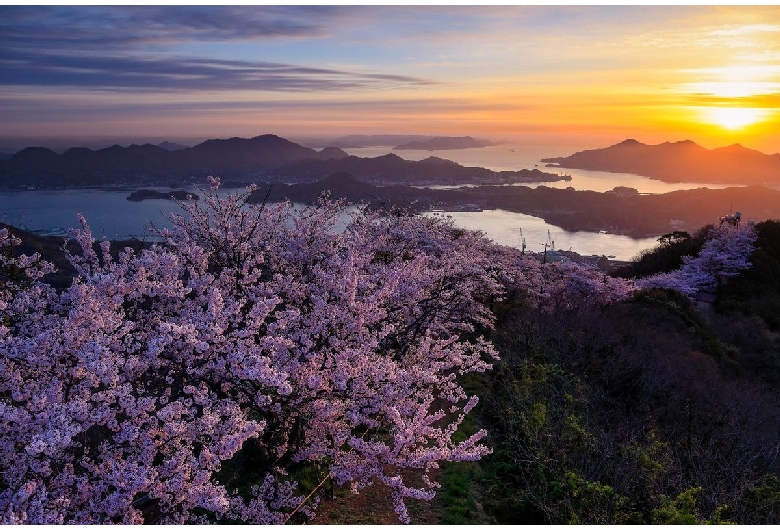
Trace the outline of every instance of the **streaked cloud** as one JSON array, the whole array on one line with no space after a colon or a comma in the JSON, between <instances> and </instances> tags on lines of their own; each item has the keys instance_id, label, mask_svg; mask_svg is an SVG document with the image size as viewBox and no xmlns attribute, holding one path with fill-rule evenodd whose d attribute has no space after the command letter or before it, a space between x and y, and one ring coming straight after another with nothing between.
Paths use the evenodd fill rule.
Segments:
<instances>
[{"instance_id":1,"label":"streaked cloud","mask_svg":"<svg viewBox=\"0 0 780 530\"><path fill-rule=\"evenodd\" d=\"M776 24L750 24L746 25L742 25L713 30L710 34L717 36L736 37L734 36L752 35L764 33L780 33L780 25Z\"/></svg>"},{"instance_id":2,"label":"streaked cloud","mask_svg":"<svg viewBox=\"0 0 780 530\"><path fill-rule=\"evenodd\" d=\"M0 85L64 86L90 88L117 88L159 91L178 90L236 90L301 91L342 90L408 87L431 85L433 81L407 76L377 73L351 72L278 63L168 57L156 58L123 57L99 55L74 56L46 53L27 52L15 54L12 58L0 57Z\"/></svg>"},{"instance_id":3,"label":"streaked cloud","mask_svg":"<svg viewBox=\"0 0 780 530\"><path fill-rule=\"evenodd\" d=\"M747 108L780 109L780 84L777 84L774 92L743 96L723 96L708 94L692 94L685 97L683 101L688 104L696 106L704 106L721 107L728 106L740 108Z\"/></svg>"}]
</instances>

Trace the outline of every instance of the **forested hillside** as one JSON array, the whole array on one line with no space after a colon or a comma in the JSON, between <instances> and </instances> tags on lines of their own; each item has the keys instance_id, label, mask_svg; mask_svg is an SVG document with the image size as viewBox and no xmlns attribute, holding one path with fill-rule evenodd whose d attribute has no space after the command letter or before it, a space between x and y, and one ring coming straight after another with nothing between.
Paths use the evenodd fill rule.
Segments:
<instances>
[{"instance_id":1,"label":"forested hillside","mask_svg":"<svg viewBox=\"0 0 780 530\"><path fill-rule=\"evenodd\" d=\"M745 524L777 524L780 519L780 485L778 481L780 341L777 324L780 224L774 220L757 224L752 266L714 287L717 297L713 308L696 309L692 299L673 289L638 289L622 303L606 304L571 297L572 305L562 310L531 304L521 291L500 310L494 342L502 359L485 380L477 424L488 430L494 453L480 462L478 487L473 494L485 508L481 513L470 509L464 520L505 523L648 524L726 522ZM701 252L723 228L709 225L692 237L680 233L662 238L658 247L640 258L632 268L650 278L667 278L701 259Z\"/></svg>"},{"instance_id":2,"label":"forested hillside","mask_svg":"<svg viewBox=\"0 0 780 530\"><path fill-rule=\"evenodd\" d=\"M330 496L356 493L373 484L387 492L398 520L416 522L406 507L429 501L440 507L440 522L519 523L779 523L780 342L777 321L780 245L778 222L713 225L693 235L671 234L618 278L572 262L546 263L441 220L398 211L372 211L326 200L301 211L288 204L245 204L253 189L218 200L216 178L200 201L185 202L161 244L134 247L94 241L86 219L65 250L70 269L51 282L53 267L5 228L0 230L0 519L5 523L291 523L332 521ZM714 297L715 303L697 308L695 299Z\"/></svg>"}]
</instances>

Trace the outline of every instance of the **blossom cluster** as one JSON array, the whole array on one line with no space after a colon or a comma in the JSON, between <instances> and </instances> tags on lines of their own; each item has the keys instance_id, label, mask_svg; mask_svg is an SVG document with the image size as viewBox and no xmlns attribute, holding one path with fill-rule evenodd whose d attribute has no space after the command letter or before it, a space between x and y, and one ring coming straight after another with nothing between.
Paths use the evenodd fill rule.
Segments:
<instances>
[{"instance_id":1,"label":"blossom cluster","mask_svg":"<svg viewBox=\"0 0 780 530\"><path fill-rule=\"evenodd\" d=\"M58 292L39 280L51 267L34 258L2 256L0 266L23 271L22 278L1 278L0 322L0 520L5 523L196 523L227 519L261 524L282 523L306 501L288 474L288 466L310 463L324 469L335 483L358 490L376 481L388 487L400 520L408 521L404 499L431 499L437 486L430 473L443 461L475 460L488 453L483 430L457 443L452 437L477 400L458 384L459 375L487 370L497 355L483 336L494 321L488 305L501 296L500 275L478 249L488 244L477 234L456 229L448 222L392 212L378 213L327 201L301 210L290 204L249 206L246 193L216 197L217 179L202 202L184 201L182 214L170 216L175 228L159 232L165 241L137 252L127 247L113 256L108 242L95 242L85 219L73 236L81 250L68 256L78 274L70 287ZM253 485L241 488L227 464L242 453L251 453ZM7 248L17 243L3 230L0 245ZM311 502L301 509L312 516Z\"/></svg>"},{"instance_id":2,"label":"blossom cluster","mask_svg":"<svg viewBox=\"0 0 780 530\"><path fill-rule=\"evenodd\" d=\"M697 257L689 257L678 272L632 281L609 277L596 268L568 262L548 263L492 243L477 232L456 228L450 219L409 215L397 210L379 212L326 200L305 209L288 203L249 205L246 200L255 188L218 198L219 179L213 178L201 201L181 201L182 213L169 216L174 229L158 231L164 242L137 251L127 248L113 252L108 241L95 242L85 218L73 236L81 251L67 254L77 274L70 288L56 291L41 279L54 269L37 255L16 257L9 251L20 242L3 229L0 237L0 522L36 524L246 521L257 524L285 523L294 512L315 516L316 497L298 488L289 471L306 464L323 470L331 480L356 492L374 482L387 486L400 521L408 522L405 498L431 500L438 486L432 473L444 461L476 460L489 453L482 430L460 442L454 434L478 401L459 384L460 375L488 370L498 356L486 336L495 321L491 310L511 289L547 312L622 301L638 288L665 286L689 294L714 287L748 266L756 234L752 226L719 228ZM251 469L240 470L239 462L251 462Z\"/></svg>"},{"instance_id":3,"label":"blossom cluster","mask_svg":"<svg viewBox=\"0 0 780 530\"><path fill-rule=\"evenodd\" d=\"M757 232L752 222L748 222L743 225L722 224L711 231L709 237L698 255L684 257L682 266L671 272L658 274L638 280L636 284L638 288L651 288L655 287L672 289L690 296L700 292L713 292L730 278L736 276L752 266L750 259L755 247Z\"/></svg>"}]
</instances>

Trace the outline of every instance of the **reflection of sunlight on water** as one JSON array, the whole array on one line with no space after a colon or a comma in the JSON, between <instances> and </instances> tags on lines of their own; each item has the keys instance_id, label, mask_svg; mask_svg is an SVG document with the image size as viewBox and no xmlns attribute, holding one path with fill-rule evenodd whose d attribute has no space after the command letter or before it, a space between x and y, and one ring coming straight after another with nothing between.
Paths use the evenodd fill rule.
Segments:
<instances>
[{"instance_id":1,"label":"reflection of sunlight on water","mask_svg":"<svg viewBox=\"0 0 780 530\"><path fill-rule=\"evenodd\" d=\"M47 231L67 234L69 228L79 228L75 213L80 212L85 216L97 238L149 237L147 228L152 221L157 227L171 227L164 214L180 211L173 201L153 200L134 202L126 200L129 191L88 189L0 192L0 221L30 230ZM572 175L572 181L527 184L531 187L542 186L604 192L619 186L635 188L641 193L665 193L678 190L706 187L711 188L726 188L724 184L682 183L667 183L631 174L544 167L540 160L544 157L564 156L582 149L570 146L538 146L502 145L483 148L439 151L394 151L389 147L346 149L350 154L363 157L376 157L392 152L408 160L420 160L433 156L452 160L462 165L488 168L496 171L534 168L551 173ZM566 250L571 249L583 255L604 255L626 260L636 256L641 250L653 247L658 243L655 238L633 239L626 236L586 232L568 232L537 217L501 210L488 210L481 212L448 212L458 225L471 229L480 230L497 243L520 248L520 229L531 252L543 251L548 229L557 249ZM220 197L235 190L223 189L218 190ZM338 229L342 229L347 216L339 222ZM171 188L151 188L162 192ZM199 193L194 187L187 190Z\"/></svg>"},{"instance_id":2,"label":"reflection of sunlight on water","mask_svg":"<svg viewBox=\"0 0 780 530\"><path fill-rule=\"evenodd\" d=\"M548 169L539 159L573 153L575 149L562 147L516 146L507 145L458 150L426 151L392 151L392 147L381 147L346 149L349 154L362 157L376 157L392 152L408 160L420 160L433 156L451 160L465 166L484 167L495 171L529 169L534 169L558 175L563 174L571 175L572 181L562 181L538 183L520 184L531 187L543 186L562 189L569 187L579 190L587 190L601 192L608 191L620 186L635 188L641 193L649 193L658 194L681 190L705 187L713 189L720 189L730 186L725 184L691 183L668 183L633 174L583 170L553 167ZM434 186L441 189L453 188L458 186Z\"/></svg>"},{"instance_id":3,"label":"reflection of sunlight on water","mask_svg":"<svg viewBox=\"0 0 780 530\"><path fill-rule=\"evenodd\" d=\"M571 187L577 190L587 190L601 192L609 191L619 186L633 188L643 194L661 194L681 190L701 188L720 189L734 185L709 183L668 183L633 174L571 169L564 169L565 173L572 176L572 181L561 181L546 183L532 184L528 187L546 186L553 188L563 189ZM558 168L545 168L545 170L554 173L559 172Z\"/></svg>"},{"instance_id":4,"label":"reflection of sunlight on water","mask_svg":"<svg viewBox=\"0 0 780 530\"><path fill-rule=\"evenodd\" d=\"M459 212L429 213L425 215L443 215L452 217L456 225L469 229L482 231L490 239L499 244L521 248L520 230L527 243L527 250L531 252L542 252L548 237L548 230L557 250L572 250L582 255L614 256L619 260L629 260L638 255L640 251L654 247L657 243L656 237L636 239L621 235L587 232L569 232L557 226L546 223L542 218L498 209L478 212Z\"/></svg>"}]
</instances>

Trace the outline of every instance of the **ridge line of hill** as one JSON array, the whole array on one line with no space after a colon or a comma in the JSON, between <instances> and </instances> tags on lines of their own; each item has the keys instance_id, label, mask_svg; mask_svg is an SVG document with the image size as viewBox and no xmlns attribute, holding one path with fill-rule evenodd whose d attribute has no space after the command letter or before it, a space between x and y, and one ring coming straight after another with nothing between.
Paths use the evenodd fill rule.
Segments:
<instances>
[{"instance_id":1,"label":"ridge line of hill","mask_svg":"<svg viewBox=\"0 0 780 530\"><path fill-rule=\"evenodd\" d=\"M514 171L494 171L484 168L462 166L454 162L434 157L419 161L406 160L392 154L373 158L355 157L336 147L327 147L318 151L274 135L268 134L251 138L211 139L191 147L172 150L150 144L133 144L125 148L115 145L103 149L71 148L60 155L47 148L29 147L0 162L0 189L55 188L105 186L155 186L186 185L211 175L234 179L259 179L290 182L310 182L338 171L347 171L380 184L490 184L553 181L567 178L551 173L526 169Z\"/></svg>"},{"instance_id":2,"label":"ridge line of hill","mask_svg":"<svg viewBox=\"0 0 780 530\"><path fill-rule=\"evenodd\" d=\"M654 145L645 144L634 139L629 139L605 148L580 151L568 156L545 158L541 160L550 167L637 174L667 182L689 182L739 184L780 185L780 153L770 155L738 144L712 149L707 149L690 140L663 143Z\"/></svg>"}]
</instances>

